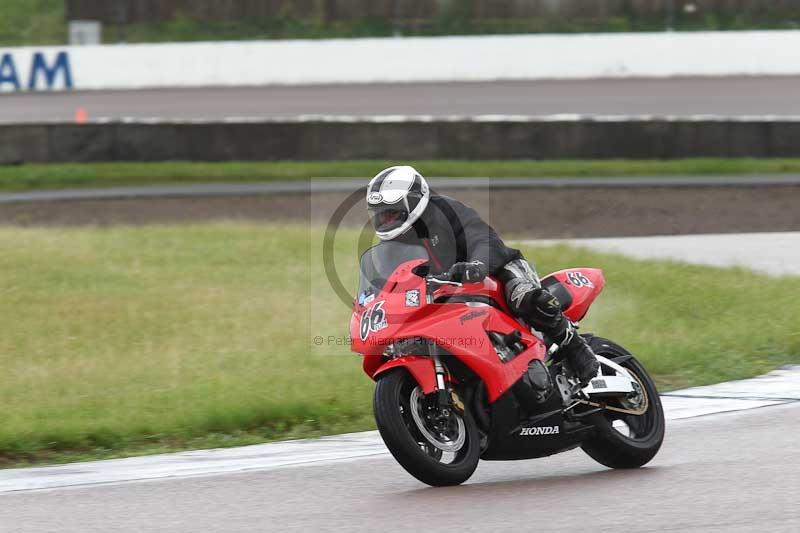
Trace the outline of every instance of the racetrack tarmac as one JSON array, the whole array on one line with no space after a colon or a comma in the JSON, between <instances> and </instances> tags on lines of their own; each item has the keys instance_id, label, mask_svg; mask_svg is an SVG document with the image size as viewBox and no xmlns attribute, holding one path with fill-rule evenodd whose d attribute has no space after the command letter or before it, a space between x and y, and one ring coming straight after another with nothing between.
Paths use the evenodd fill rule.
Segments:
<instances>
[{"instance_id":1,"label":"racetrack tarmac","mask_svg":"<svg viewBox=\"0 0 800 533\"><path fill-rule=\"evenodd\" d=\"M230 117L263 118L291 118L306 115L335 115L368 116L374 115L431 116L521 115L540 116L559 114L604 115L670 115L684 117L698 115L747 116L758 115L800 115L800 77L730 77L724 78L613 79L591 80L338 85L235 88L168 89L128 91L97 91L0 94L0 122L37 122L73 119L77 108L85 108L90 119L111 118L220 119Z\"/></svg>"},{"instance_id":2,"label":"racetrack tarmac","mask_svg":"<svg viewBox=\"0 0 800 533\"><path fill-rule=\"evenodd\" d=\"M574 529L597 531L754 531L787 532L800 530L797 495L800 490L800 455L796 451L796 428L800 418L800 403L668 422L666 441L660 453L645 469L615 472L599 465L578 450L543 459L519 462L482 462L473 478L464 486L441 489L428 488L410 477L389 457L208 477L21 493L0 494L0 530L5 531L256 531L406 531L417 529L472 531L503 530L517 531Z\"/></svg>"}]
</instances>

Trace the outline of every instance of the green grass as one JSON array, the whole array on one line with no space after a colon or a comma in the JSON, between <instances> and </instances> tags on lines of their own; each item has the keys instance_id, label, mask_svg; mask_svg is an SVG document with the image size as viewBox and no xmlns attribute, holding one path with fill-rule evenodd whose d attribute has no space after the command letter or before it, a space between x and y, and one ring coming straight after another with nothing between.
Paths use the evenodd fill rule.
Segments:
<instances>
[{"instance_id":1,"label":"green grass","mask_svg":"<svg viewBox=\"0 0 800 533\"><path fill-rule=\"evenodd\" d=\"M223 222L197 225L64 229L24 229L0 226L0 322L5 326L0 337L0 463L13 464L127 455L190 448L225 446L372 428L370 380L361 373L359 358L327 337L341 339L346 333L350 309L335 298L322 272L319 232L316 228ZM786 363L800 361L800 278L773 279L743 271L629 260L616 256L558 247L525 250L542 272L587 264L605 269L609 284L583 326L618 341L638 354L663 388L673 388L752 376ZM355 285L356 234L347 230L336 239L336 262L346 288ZM318 335L326 339L320 347L311 340Z\"/></svg>"},{"instance_id":2,"label":"green grass","mask_svg":"<svg viewBox=\"0 0 800 533\"><path fill-rule=\"evenodd\" d=\"M367 179L383 168L404 162L381 160L356 160L350 161L307 162L294 161L201 163L193 162L56 164L35 164L0 167L0 190L10 191L78 187L92 187L212 182L260 182L280 180L302 180L322 177L329 178L346 177ZM425 175L441 177L594 177L619 176L712 175L800 173L800 159L734 159L698 158L677 160L507 160L501 161L429 160L411 162Z\"/></svg>"},{"instance_id":3,"label":"green grass","mask_svg":"<svg viewBox=\"0 0 800 533\"><path fill-rule=\"evenodd\" d=\"M310 353L310 245L308 229L224 225L76 231L3 229L0 233L0 275L4 281L0 315L7 328L0 338L0 365L4 373L0 396L0 455L16 459L66 451L117 450L130 446L181 447L192 441L209 442L208 434L221 434L233 444L253 439L242 432L257 430L261 440L292 434L293 428L319 429L360 427L369 422L361 403L369 400L365 389L354 397L350 385L357 382L356 359L339 354L333 359Z\"/></svg>"}]
</instances>

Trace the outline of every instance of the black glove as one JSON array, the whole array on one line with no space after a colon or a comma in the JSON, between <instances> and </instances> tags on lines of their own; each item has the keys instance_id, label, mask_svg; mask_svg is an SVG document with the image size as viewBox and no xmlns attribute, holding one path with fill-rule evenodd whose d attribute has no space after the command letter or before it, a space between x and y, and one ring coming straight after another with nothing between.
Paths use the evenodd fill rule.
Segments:
<instances>
[{"instance_id":1,"label":"black glove","mask_svg":"<svg viewBox=\"0 0 800 533\"><path fill-rule=\"evenodd\" d=\"M478 261L472 262L462 262L456 263L449 269L449 273L453 281L471 283L477 283L484 280L488 273L486 265Z\"/></svg>"}]
</instances>

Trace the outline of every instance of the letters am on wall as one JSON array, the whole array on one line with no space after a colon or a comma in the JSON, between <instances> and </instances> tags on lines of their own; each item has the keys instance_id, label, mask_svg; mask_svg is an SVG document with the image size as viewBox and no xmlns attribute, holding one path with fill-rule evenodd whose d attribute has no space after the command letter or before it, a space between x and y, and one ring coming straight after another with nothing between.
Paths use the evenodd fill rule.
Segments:
<instances>
[{"instance_id":1,"label":"letters am on wall","mask_svg":"<svg viewBox=\"0 0 800 533\"><path fill-rule=\"evenodd\" d=\"M62 90L69 90L73 88L73 75L69 52L65 51L50 52L36 51L4 51L0 48L0 92L21 91Z\"/></svg>"}]
</instances>

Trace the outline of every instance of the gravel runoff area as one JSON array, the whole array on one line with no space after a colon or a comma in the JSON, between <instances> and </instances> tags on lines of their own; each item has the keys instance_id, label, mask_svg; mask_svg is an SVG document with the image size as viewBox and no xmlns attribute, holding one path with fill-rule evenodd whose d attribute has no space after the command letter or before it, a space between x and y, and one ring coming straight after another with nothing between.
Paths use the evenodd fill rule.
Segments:
<instances>
[{"instance_id":1,"label":"gravel runoff area","mask_svg":"<svg viewBox=\"0 0 800 533\"><path fill-rule=\"evenodd\" d=\"M453 190L446 193L476 208L502 235L532 238L606 237L689 234L800 231L800 185L777 185L773 186L683 187L548 188L526 189ZM349 195L335 192L307 193L178 198L174 197L129 199L50 201L0 204L0 224L27 226L55 226L173 223L223 219L325 224ZM343 221L344 225L363 226L366 217L359 196Z\"/></svg>"}]
</instances>

